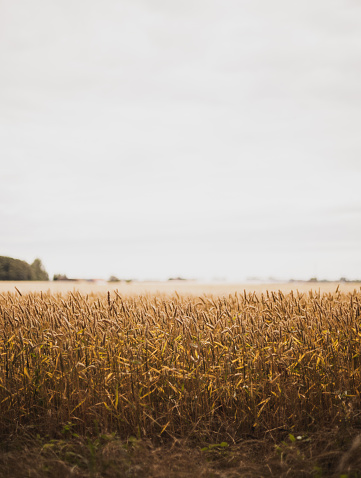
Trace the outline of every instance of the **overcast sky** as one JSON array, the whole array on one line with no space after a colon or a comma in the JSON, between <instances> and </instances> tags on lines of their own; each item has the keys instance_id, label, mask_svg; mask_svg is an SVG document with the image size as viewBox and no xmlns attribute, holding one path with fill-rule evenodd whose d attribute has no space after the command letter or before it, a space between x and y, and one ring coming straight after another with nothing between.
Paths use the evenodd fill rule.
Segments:
<instances>
[{"instance_id":1,"label":"overcast sky","mask_svg":"<svg viewBox=\"0 0 361 478\"><path fill-rule=\"evenodd\" d=\"M0 0L0 254L31 261L40 256L49 274L62 273L75 277L163 279L173 276L204 279L243 280L249 276L285 278L361 278L361 2L353 0L103 0Z\"/></svg>"}]
</instances>

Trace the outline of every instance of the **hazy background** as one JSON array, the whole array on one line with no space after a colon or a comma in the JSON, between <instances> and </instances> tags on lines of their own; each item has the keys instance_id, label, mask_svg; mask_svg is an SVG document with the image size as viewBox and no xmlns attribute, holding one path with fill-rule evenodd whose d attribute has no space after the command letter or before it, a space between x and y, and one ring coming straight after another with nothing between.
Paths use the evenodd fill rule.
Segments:
<instances>
[{"instance_id":1,"label":"hazy background","mask_svg":"<svg viewBox=\"0 0 361 478\"><path fill-rule=\"evenodd\" d=\"M242 280L251 276L284 278L361 278L361 5L359 1L305 0L301 2L286 0L36 0L0 0L0 254L30 261L40 256L49 274L62 273L75 277L162 279L172 276L212 279Z\"/></svg>"}]
</instances>

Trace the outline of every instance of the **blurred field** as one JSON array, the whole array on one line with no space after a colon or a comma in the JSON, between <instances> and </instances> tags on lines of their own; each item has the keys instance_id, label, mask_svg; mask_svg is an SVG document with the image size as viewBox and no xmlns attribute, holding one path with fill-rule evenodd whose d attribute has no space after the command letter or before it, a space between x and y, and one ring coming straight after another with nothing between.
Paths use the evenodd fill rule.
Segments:
<instances>
[{"instance_id":1,"label":"blurred field","mask_svg":"<svg viewBox=\"0 0 361 478\"><path fill-rule=\"evenodd\" d=\"M47 282L25 281L0 281L0 292L16 292L15 286L22 293L36 292L65 293L74 291L78 291L84 294L100 294L110 291L117 291L122 294L129 295L134 295L150 293L152 294L159 293L172 294L175 292L182 294L190 294L194 295L211 294L221 296L243 291L261 293L268 291L276 291L280 290L284 293L288 293L292 290L302 292L306 292L310 290L319 291L322 293L335 292L338 286L340 291L346 293L360 290L361 283L346 282L348 283L328 282L322 282L312 283L308 282L276 283L259 284L255 283L205 283L194 281L178 281L157 282L142 282L94 283L86 281L51 281Z\"/></svg>"}]
</instances>

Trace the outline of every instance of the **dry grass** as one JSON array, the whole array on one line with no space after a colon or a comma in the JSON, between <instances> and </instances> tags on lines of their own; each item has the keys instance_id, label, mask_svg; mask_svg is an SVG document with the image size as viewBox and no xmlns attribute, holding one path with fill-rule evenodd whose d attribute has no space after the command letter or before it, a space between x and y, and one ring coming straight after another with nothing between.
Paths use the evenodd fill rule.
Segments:
<instances>
[{"instance_id":1,"label":"dry grass","mask_svg":"<svg viewBox=\"0 0 361 478\"><path fill-rule=\"evenodd\" d=\"M304 476L317 476L309 441L321 430L332 430L342 442L336 451L323 446L326 466L319 455L317 461L333 472L353 471L354 455L360 448L356 438L352 449L342 456L360 427L361 355L360 292L342 293L299 292L286 295L280 292L231 294L226 297L169 295L124 296L117 292L85 295L75 292L65 295L46 293L33 294L7 293L0 295L0 426L2 437L27 432L33 436L76 439L82 437L117 436L117 447L131 438L142 444L150 440L154 448L163 442L176 444L183 440L203 448L204 464L209 464L209 458L215 454L233 465L233 474L213 476L240 476L242 454L239 447L248 439L265 442L263 453L277 442L278 465L269 464L270 475L250 457L247 466L256 470L252 476L280 476L288 467L288 476L292 476L292 467L304 468ZM151 460L158 455L152 448Z\"/></svg>"}]
</instances>

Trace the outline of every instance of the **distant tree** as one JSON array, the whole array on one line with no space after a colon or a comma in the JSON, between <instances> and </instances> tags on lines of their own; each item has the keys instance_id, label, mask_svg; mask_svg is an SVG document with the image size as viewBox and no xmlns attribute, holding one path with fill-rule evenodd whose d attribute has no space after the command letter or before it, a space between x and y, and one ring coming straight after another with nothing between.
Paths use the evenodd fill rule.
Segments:
<instances>
[{"instance_id":1,"label":"distant tree","mask_svg":"<svg viewBox=\"0 0 361 478\"><path fill-rule=\"evenodd\" d=\"M108 278L108 282L120 282L120 279L118 277L111 275L109 279Z\"/></svg>"},{"instance_id":2,"label":"distant tree","mask_svg":"<svg viewBox=\"0 0 361 478\"><path fill-rule=\"evenodd\" d=\"M4 280L8 281L15 280L32 280L32 273L30 265L26 262L21 260L8 257L4 256L0 256L0 280Z\"/></svg>"},{"instance_id":3,"label":"distant tree","mask_svg":"<svg viewBox=\"0 0 361 478\"><path fill-rule=\"evenodd\" d=\"M48 274L46 272L42 264L40 259L36 259L31 265L24 261L4 256L0 256L0 280L14 280L19 281L23 280L27 281L34 280L43 280L41 281L49 280Z\"/></svg>"},{"instance_id":4,"label":"distant tree","mask_svg":"<svg viewBox=\"0 0 361 478\"><path fill-rule=\"evenodd\" d=\"M62 280L69 280L67 276L63 274L54 274L53 279L53 281Z\"/></svg>"},{"instance_id":5,"label":"distant tree","mask_svg":"<svg viewBox=\"0 0 361 478\"><path fill-rule=\"evenodd\" d=\"M48 281L49 277L40 259L38 258L34 260L34 262L30 265L32 276L32 280L41 281Z\"/></svg>"}]
</instances>

